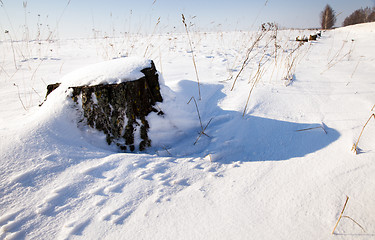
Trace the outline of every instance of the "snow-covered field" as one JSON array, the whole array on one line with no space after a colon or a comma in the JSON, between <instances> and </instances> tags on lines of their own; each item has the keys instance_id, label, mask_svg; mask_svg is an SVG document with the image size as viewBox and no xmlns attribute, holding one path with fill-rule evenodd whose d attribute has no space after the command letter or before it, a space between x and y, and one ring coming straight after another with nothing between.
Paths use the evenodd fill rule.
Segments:
<instances>
[{"instance_id":1,"label":"snow-covered field","mask_svg":"<svg viewBox=\"0 0 375 240\"><path fill-rule=\"evenodd\" d=\"M320 39L300 45L294 40L298 36L313 34L315 31L283 30L266 32L233 32L213 33L189 32L194 49L192 53L186 34L171 34L147 36L127 35L121 38L107 38L20 42L0 41L0 239L296 239L375 239L375 118L370 120L359 142L358 154L351 152L352 145L356 142L364 124L375 111L375 23L370 23L323 32ZM87 65L125 56L144 56L153 60L164 79L162 90L164 102L157 105L166 113L163 118L155 114L148 116L153 147L144 152L120 153L114 147L106 145L104 136L99 132L86 128L78 128L75 110L70 108L71 100L51 97L39 108L44 99L47 84L58 82L67 74ZM358 223L361 227L349 218L342 218L333 235L331 234L345 202L346 196L350 197L344 213ZM199 100L197 79L192 58L194 53L200 84L201 100ZM192 96L196 101L201 119L200 123L195 105ZM265 35L254 45L260 34Z\"/></svg>"}]
</instances>

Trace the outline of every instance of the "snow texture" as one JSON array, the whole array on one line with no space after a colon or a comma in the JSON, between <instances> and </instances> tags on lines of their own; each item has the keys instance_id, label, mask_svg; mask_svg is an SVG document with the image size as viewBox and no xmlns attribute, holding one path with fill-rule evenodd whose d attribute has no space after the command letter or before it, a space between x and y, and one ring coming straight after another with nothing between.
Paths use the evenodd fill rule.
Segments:
<instances>
[{"instance_id":1,"label":"snow texture","mask_svg":"<svg viewBox=\"0 0 375 240\"><path fill-rule=\"evenodd\" d=\"M137 80L145 76L141 71L145 68L151 68L151 61L143 58L137 57L125 57L98 63L77 70L67 75L61 79L62 84L69 87L84 86L92 86L102 84L117 84L128 81L132 81Z\"/></svg>"},{"instance_id":2,"label":"snow texture","mask_svg":"<svg viewBox=\"0 0 375 240\"><path fill-rule=\"evenodd\" d=\"M249 60L240 72L248 51L260 32L192 33L193 53L185 34L172 34L145 36L129 34L127 41L121 38L60 40L53 42L0 42L2 62L0 68L0 239L292 239L375 239L375 119L370 120L359 142L358 155L350 151L366 122L375 111L375 83L374 79L375 59L375 23L369 23L322 32L321 39L300 45L295 40L296 36L313 34L308 30L285 30L267 33L248 55ZM145 152L119 153L115 147L106 145L104 134L78 123L78 116L66 87L56 89L42 106L38 106L44 99L47 84L58 82L69 85L115 83L142 77L139 69L149 66L150 61L133 56L143 56L147 59L152 59L164 80L161 89L164 101L156 105L165 113L163 117L153 113L148 116L152 147ZM331 233L343 207L346 196L350 197L344 214L352 218L363 227L365 231L348 218L342 218L333 236ZM200 81L201 101L199 95L192 55L194 53ZM287 73L293 77L284 80ZM12 45L17 50L13 56Z\"/></svg>"}]
</instances>

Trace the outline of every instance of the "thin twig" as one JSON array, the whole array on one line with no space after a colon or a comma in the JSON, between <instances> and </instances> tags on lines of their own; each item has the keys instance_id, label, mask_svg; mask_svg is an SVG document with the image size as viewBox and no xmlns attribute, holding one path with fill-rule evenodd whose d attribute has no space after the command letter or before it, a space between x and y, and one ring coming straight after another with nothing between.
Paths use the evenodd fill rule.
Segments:
<instances>
[{"instance_id":1,"label":"thin twig","mask_svg":"<svg viewBox=\"0 0 375 240\"><path fill-rule=\"evenodd\" d=\"M360 61L360 59L359 59L357 64L356 65L356 66L351 76L352 79L359 65Z\"/></svg>"},{"instance_id":2,"label":"thin twig","mask_svg":"<svg viewBox=\"0 0 375 240\"><path fill-rule=\"evenodd\" d=\"M364 228L357 222L355 220L348 216L342 216L343 218L347 218L351 220L356 224L365 232L366 232Z\"/></svg>"},{"instance_id":3,"label":"thin twig","mask_svg":"<svg viewBox=\"0 0 375 240\"><path fill-rule=\"evenodd\" d=\"M359 141L366 126L373 116L375 120L375 113L374 113L372 114L371 115L363 127L361 132L356 143L354 145L353 143L352 151L353 151L357 154L358 154L358 150L357 149Z\"/></svg>"},{"instance_id":4,"label":"thin twig","mask_svg":"<svg viewBox=\"0 0 375 240\"><path fill-rule=\"evenodd\" d=\"M194 96L188 101L187 105L188 104L192 101L190 100L194 100L194 101L196 108L196 109L198 116L201 128L201 132L200 130L199 135L198 137L194 143L193 145L195 145L198 141L202 135L204 135L208 137L210 137L205 133L205 129L206 130L208 126L211 122L213 118L212 117L203 129L203 127L200 114L199 111L197 103L194 97Z\"/></svg>"},{"instance_id":5,"label":"thin twig","mask_svg":"<svg viewBox=\"0 0 375 240\"><path fill-rule=\"evenodd\" d=\"M299 57L299 52L295 53L297 54L293 56L293 55L296 51L300 49L303 44L300 43L296 48L292 50L290 54L288 55L286 59L287 61L287 70L286 74L284 78L286 80L288 80L288 83L285 84L288 86L290 84L293 79L293 74L295 71L297 58Z\"/></svg>"},{"instance_id":6,"label":"thin twig","mask_svg":"<svg viewBox=\"0 0 375 240\"><path fill-rule=\"evenodd\" d=\"M191 98L188 102L187 104L188 104L192 101L190 100L194 100L194 101L196 108L196 109L200 123L201 129L203 132L203 127L202 123L201 118L197 104L197 103L194 96L192 97Z\"/></svg>"},{"instance_id":7,"label":"thin twig","mask_svg":"<svg viewBox=\"0 0 375 240\"><path fill-rule=\"evenodd\" d=\"M251 88L249 92L249 93L245 106L242 117L244 117L246 112L247 108L250 98L251 95L253 90L263 75L265 71L263 68L262 70L262 68L265 63L262 64L262 61L265 55L263 55L258 64L258 68L256 73L253 78L253 83Z\"/></svg>"},{"instance_id":8,"label":"thin twig","mask_svg":"<svg viewBox=\"0 0 375 240\"><path fill-rule=\"evenodd\" d=\"M185 27L186 32L188 37L190 47L192 55L192 58L195 70L197 81L198 86L199 100L201 100L201 94L200 87L200 83L197 69L195 59L193 48L189 33L187 25L185 21L185 17L183 13L182 15L182 21Z\"/></svg>"},{"instance_id":9,"label":"thin twig","mask_svg":"<svg viewBox=\"0 0 375 240\"><path fill-rule=\"evenodd\" d=\"M13 74L12 74L8 80L8 81L12 80L12 79L19 70L19 68L17 68Z\"/></svg>"},{"instance_id":10,"label":"thin twig","mask_svg":"<svg viewBox=\"0 0 375 240\"><path fill-rule=\"evenodd\" d=\"M16 71L17 70L18 70L16 58L15 53L13 42L13 38L12 40L10 33L9 35L9 32L8 32L10 39L11 46L13 55L13 59Z\"/></svg>"},{"instance_id":11,"label":"thin twig","mask_svg":"<svg viewBox=\"0 0 375 240\"><path fill-rule=\"evenodd\" d=\"M42 58L40 62L34 71L31 77L31 81L33 82L33 80L37 71L43 62L45 60L43 59Z\"/></svg>"},{"instance_id":12,"label":"thin twig","mask_svg":"<svg viewBox=\"0 0 375 240\"><path fill-rule=\"evenodd\" d=\"M60 67L59 74L61 74L62 70L62 68L65 62L63 62Z\"/></svg>"},{"instance_id":13,"label":"thin twig","mask_svg":"<svg viewBox=\"0 0 375 240\"><path fill-rule=\"evenodd\" d=\"M338 225L338 224L342 217L342 215L346 207L347 203L349 199L348 195L347 197L346 195L346 200L343 208L338 219L338 221L337 221L335 226L332 232L333 235L334 233L334 232L336 228Z\"/></svg>"},{"instance_id":14,"label":"thin twig","mask_svg":"<svg viewBox=\"0 0 375 240\"><path fill-rule=\"evenodd\" d=\"M235 85L238 78L244 69L247 65L250 59L250 55L253 50L258 42L263 38L265 34L264 35L262 31L260 34L253 43L251 47L247 50L245 58L242 64L241 68L235 78L231 88L230 91L233 91Z\"/></svg>"},{"instance_id":15,"label":"thin twig","mask_svg":"<svg viewBox=\"0 0 375 240\"><path fill-rule=\"evenodd\" d=\"M332 232L333 235L334 233L334 232L339 223L339 222L341 219L342 218L347 218L351 220L357 225L365 232L366 232L364 228L357 222L352 218L348 216L343 216L344 211L346 207L347 203L349 199L348 195L347 197L346 195L346 200L343 208L340 214L338 221L337 221L335 226Z\"/></svg>"},{"instance_id":16,"label":"thin twig","mask_svg":"<svg viewBox=\"0 0 375 240\"><path fill-rule=\"evenodd\" d=\"M61 14L58 19L56 23L56 28L52 31L54 32L50 32L50 34L46 40L47 41L53 40L50 38L52 38L58 29L59 25L60 22L66 10L70 4L71 0L68 0L68 1Z\"/></svg>"},{"instance_id":17,"label":"thin twig","mask_svg":"<svg viewBox=\"0 0 375 240\"><path fill-rule=\"evenodd\" d=\"M147 46L143 57L146 57L147 52L151 44L151 39L155 33L156 30L158 25L159 25L160 21L160 17L159 17L155 26L154 27L153 31L149 38L147 42L148 42L148 45Z\"/></svg>"},{"instance_id":18,"label":"thin twig","mask_svg":"<svg viewBox=\"0 0 375 240\"><path fill-rule=\"evenodd\" d=\"M32 89L41 99L42 96L33 88Z\"/></svg>"},{"instance_id":19,"label":"thin twig","mask_svg":"<svg viewBox=\"0 0 375 240\"><path fill-rule=\"evenodd\" d=\"M163 144L163 147L162 148L170 155L172 155Z\"/></svg>"},{"instance_id":20,"label":"thin twig","mask_svg":"<svg viewBox=\"0 0 375 240\"><path fill-rule=\"evenodd\" d=\"M327 134L327 131L321 126L317 127L308 128L304 129L296 130L296 132L306 131L320 128L324 130L322 131L326 132L324 133Z\"/></svg>"},{"instance_id":21,"label":"thin twig","mask_svg":"<svg viewBox=\"0 0 375 240\"><path fill-rule=\"evenodd\" d=\"M7 75L8 78L9 76L9 75L2 66L0 66L1 70Z\"/></svg>"},{"instance_id":22,"label":"thin twig","mask_svg":"<svg viewBox=\"0 0 375 240\"><path fill-rule=\"evenodd\" d=\"M211 118L205 127L200 133L198 137L193 145L195 145L203 134L204 135L208 137L209 137L204 131L206 130L208 126L211 122L213 118Z\"/></svg>"},{"instance_id":23,"label":"thin twig","mask_svg":"<svg viewBox=\"0 0 375 240\"><path fill-rule=\"evenodd\" d=\"M18 85L17 85L14 83L13 85L17 87L18 93L18 97L25 111L28 111L23 102L21 98Z\"/></svg>"},{"instance_id":24,"label":"thin twig","mask_svg":"<svg viewBox=\"0 0 375 240\"><path fill-rule=\"evenodd\" d=\"M353 50L352 45L353 47L353 41L348 53L344 54L341 58L337 59L341 53L344 47L347 42L345 40L341 48L334 56L328 64L328 68L319 74L323 74L324 73L343 60L346 56L350 56ZM353 73L352 76L354 73L353 71ZM359 62L358 63L359 65Z\"/></svg>"}]
</instances>

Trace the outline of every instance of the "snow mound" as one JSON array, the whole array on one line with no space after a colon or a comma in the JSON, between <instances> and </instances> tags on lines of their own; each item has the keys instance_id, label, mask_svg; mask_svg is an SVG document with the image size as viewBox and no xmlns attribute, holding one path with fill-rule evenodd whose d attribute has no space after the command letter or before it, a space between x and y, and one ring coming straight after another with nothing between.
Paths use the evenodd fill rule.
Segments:
<instances>
[{"instance_id":1,"label":"snow mound","mask_svg":"<svg viewBox=\"0 0 375 240\"><path fill-rule=\"evenodd\" d=\"M371 32L375 32L375 22L372 22L368 23L364 23L352 25L340 28L337 29L337 30L346 32L350 31L351 32L364 32L368 33Z\"/></svg>"},{"instance_id":2,"label":"snow mound","mask_svg":"<svg viewBox=\"0 0 375 240\"><path fill-rule=\"evenodd\" d=\"M66 124L69 124L69 128L79 129L75 136L82 139L87 143L93 146L112 151L119 151L113 146L107 146L105 139L105 134L80 123L83 118L83 111L80 106L76 105L71 98L72 96L72 87L77 86L89 86L101 84L116 84L124 82L137 80L145 76L141 71L146 68L151 67L151 60L139 57L129 57L111 60L87 66L68 74L61 78L61 85L51 93L48 96L47 100L35 116L33 122L38 123L43 122L53 128L57 127L57 123L62 121ZM163 102L157 102L156 107L164 112L164 116L160 116L156 113L151 112L146 118L150 125L149 136L151 137L153 149L159 149L171 144L176 141L185 136L188 131L198 124L194 116L194 108L192 112L177 106L186 105L185 99L181 100L176 98L176 93L172 91L169 87L165 85L164 80L160 72L158 72L160 89L163 98ZM70 132L71 130L63 130L62 135L66 135L66 131ZM138 135L139 129L135 129L135 135ZM137 124L141 124L141 120L136 119ZM136 143L140 139L135 139Z\"/></svg>"},{"instance_id":3,"label":"snow mound","mask_svg":"<svg viewBox=\"0 0 375 240\"><path fill-rule=\"evenodd\" d=\"M102 61L96 50L106 43L88 39L49 43L62 51L48 51L52 58L64 60L64 67L56 60L20 62L21 67L10 80L1 83L0 146L0 239L120 239L171 239L346 239L373 239L375 230L375 181L374 120L370 120L359 141L360 155L349 152L360 133L365 122L375 112L374 71L375 33L359 30L375 25L365 24L325 32L320 40L300 46L289 37L300 31L278 31L277 40L281 47L273 61L273 37L265 37L254 52L254 56L231 92L233 78L229 82L227 74L237 74L246 55L244 44L248 37L252 43L254 33L195 34L201 39L195 51L201 85L201 100L197 98L198 90L190 52L186 51L187 37L182 35L160 35L160 44L153 51L163 50L163 66L155 59L155 65L161 68L166 81L160 87L164 101L156 106L164 112L164 117L152 112L148 117L153 148L146 153L114 153L106 143L102 134L90 128L77 129L77 112L70 95L68 81L84 81L73 76L85 76L85 84L108 83L132 79L126 78L119 66L124 61L137 68L148 64L147 60L118 59L84 68L62 78L64 84L52 92L41 108L28 99L46 90L42 78L53 84L59 77L57 69L64 74L91 61ZM299 57L292 84L286 87L281 79L296 47ZM266 57L270 65L257 71L265 73L251 95L247 111L243 111L251 89L249 81ZM10 43L2 43L5 50L2 77L15 71ZM144 55L144 46L152 48L149 37L140 39L134 36L134 54ZM366 229L366 233L353 222L342 218L332 236L332 230L343 208L346 195L350 197L344 213ZM124 42L122 38L112 42L121 47ZM89 78L94 72L102 74L100 78ZM27 94L28 87L35 95Z\"/></svg>"}]
</instances>

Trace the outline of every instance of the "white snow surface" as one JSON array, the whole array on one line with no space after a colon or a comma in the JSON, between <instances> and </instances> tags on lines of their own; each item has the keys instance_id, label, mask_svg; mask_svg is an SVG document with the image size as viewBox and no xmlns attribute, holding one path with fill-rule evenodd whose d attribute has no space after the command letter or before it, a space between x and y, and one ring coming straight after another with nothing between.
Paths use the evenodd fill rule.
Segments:
<instances>
[{"instance_id":1,"label":"white snow surface","mask_svg":"<svg viewBox=\"0 0 375 240\"><path fill-rule=\"evenodd\" d=\"M375 239L375 118L370 119L359 141L357 154L350 151L360 134L365 123L375 111L375 57L375 23L368 23L323 32L320 39L301 45L293 40L298 36L308 36L316 31L283 30L269 33L247 54L259 32L223 32L213 33L191 32L193 52L186 34L172 34L147 36L126 34L124 37L22 42L1 41L0 87L0 239L293 239ZM166 115L162 116L152 113L148 117L152 147L145 152L121 153L115 147L106 145L104 134L78 123L79 113L69 97L68 85L111 83L136 79L143 76L138 70L149 66L151 58L159 71L164 102L156 104ZM57 82L65 84L49 95L47 101L39 108L45 97L46 85ZM344 206L346 196L350 196L343 215L353 219L342 217L333 235L332 231ZM192 55L194 53L200 84L200 100ZM287 74L292 80L284 80ZM245 58L248 60L241 71Z\"/></svg>"},{"instance_id":2,"label":"white snow surface","mask_svg":"<svg viewBox=\"0 0 375 240\"><path fill-rule=\"evenodd\" d=\"M69 87L82 86L90 86L102 84L117 84L128 81L133 81L141 78L145 75L140 71L151 66L151 61L140 57L126 57L102 62L95 64L90 65L79 69L67 75L61 79L61 83Z\"/></svg>"}]
</instances>

